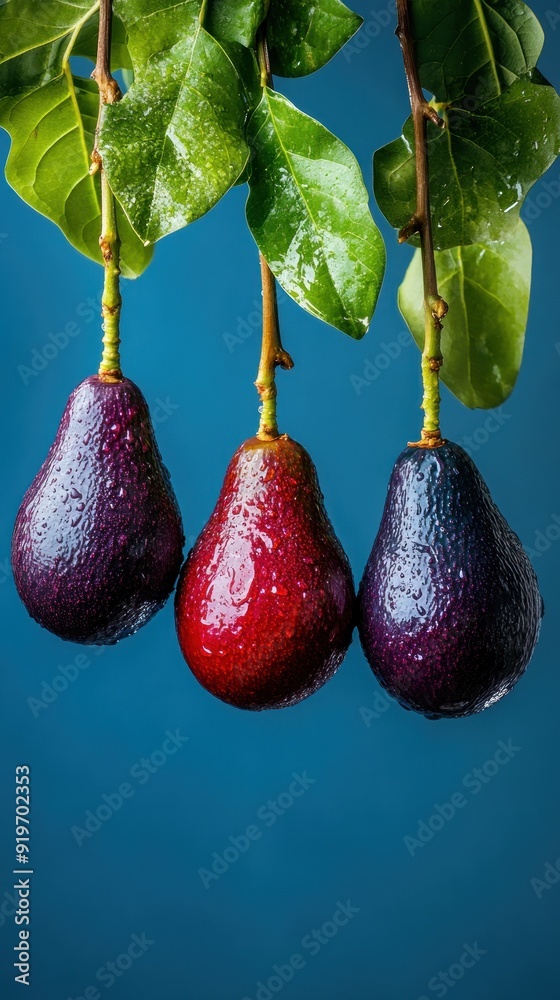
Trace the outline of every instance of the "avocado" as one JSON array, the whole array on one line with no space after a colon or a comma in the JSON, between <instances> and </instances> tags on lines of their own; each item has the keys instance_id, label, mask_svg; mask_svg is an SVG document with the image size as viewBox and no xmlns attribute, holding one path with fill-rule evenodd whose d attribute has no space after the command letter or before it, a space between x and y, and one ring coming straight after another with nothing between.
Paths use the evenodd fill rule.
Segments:
<instances>
[{"instance_id":1,"label":"avocado","mask_svg":"<svg viewBox=\"0 0 560 1000\"><path fill-rule=\"evenodd\" d=\"M176 622L179 641L185 660L200 683L215 696L236 707L253 711L291 706L312 694L330 679L342 661L350 643L355 622L355 595L351 567L328 518L313 461L304 447L284 434L268 441L255 437L244 442L231 459L214 511L183 567L176 595Z\"/></svg>"},{"instance_id":2,"label":"avocado","mask_svg":"<svg viewBox=\"0 0 560 1000\"><path fill-rule=\"evenodd\" d=\"M12 564L16 587L30 615L45 628L64 639L83 644L112 644L136 631L162 607L171 592L181 565L184 537L179 509L156 442L147 404L139 388L127 378L113 379L97 375L86 378L71 394L50 452L23 500L16 519L12 544Z\"/></svg>"},{"instance_id":3,"label":"avocado","mask_svg":"<svg viewBox=\"0 0 560 1000\"><path fill-rule=\"evenodd\" d=\"M539 635L543 606L535 573L517 535L513 532L491 498L489 490L469 455L458 445L448 441L437 447L408 447L399 455L392 472L381 523L360 585L358 597L358 627L363 650L377 679L402 705L432 719L467 716L487 708L511 690L529 663Z\"/></svg>"}]
</instances>

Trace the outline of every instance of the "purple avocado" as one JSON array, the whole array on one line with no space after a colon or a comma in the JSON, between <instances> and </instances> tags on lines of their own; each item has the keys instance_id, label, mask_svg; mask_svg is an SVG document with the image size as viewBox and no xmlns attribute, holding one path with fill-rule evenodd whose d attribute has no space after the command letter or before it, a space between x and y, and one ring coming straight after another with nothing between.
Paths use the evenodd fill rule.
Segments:
<instances>
[{"instance_id":1,"label":"purple avocado","mask_svg":"<svg viewBox=\"0 0 560 1000\"><path fill-rule=\"evenodd\" d=\"M359 634L365 654L380 683L404 706L433 718L466 716L485 709L511 690L529 664L539 633L543 607L536 576L520 541L494 503L486 485L468 454L459 446L448 441L438 448L409 447L402 452L393 468L381 523L358 593Z\"/></svg>"},{"instance_id":2,"label":"purple avocado","mask_svg":"<svg viewBox=\"0 0 560 1000\"><path fill-rule=\"evenodd\" d=\"M131 380L110 381L93 375L85 379L70 396L54 442L39 473L25 495L16 519L12 544L12 565L17 590L30 615L41 625L63 639L85 644L112 644L138 630L162 607L172 590L181 565L184 540L180 512L156 442L147 404L139 388Z\"/></svg>"}]
</instances>

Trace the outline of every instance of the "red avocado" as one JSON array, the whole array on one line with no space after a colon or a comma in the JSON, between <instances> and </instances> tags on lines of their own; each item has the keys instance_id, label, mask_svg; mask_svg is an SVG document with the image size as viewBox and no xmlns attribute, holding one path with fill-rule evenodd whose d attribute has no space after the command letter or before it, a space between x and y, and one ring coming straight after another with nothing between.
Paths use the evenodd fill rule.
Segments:
<instances>
[{"instance_id":1,"label":"red avocado","mask_svg":"<svg viewBox=\"0 0 560 1000\"><path fill-rule=\"evenodd\" d=\"M330 679L342 661L351 640L355 611L355 597L351 568L326 513L313 462L303 446L284 435L268 442L255 437L243 443L231 460L215 510L190 553L182 571L176 597L176 625L182 653L198 681L215 696L239 708L256 710L289 706L310 695Z\"/></svg>"}]
</instances>

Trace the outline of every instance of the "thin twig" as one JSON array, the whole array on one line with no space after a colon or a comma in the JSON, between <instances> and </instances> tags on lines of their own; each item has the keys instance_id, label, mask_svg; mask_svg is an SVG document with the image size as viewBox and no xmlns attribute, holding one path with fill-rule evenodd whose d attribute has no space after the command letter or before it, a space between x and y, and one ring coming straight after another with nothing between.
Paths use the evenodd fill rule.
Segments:
<instances>
[{"instance_id":1,"label":"thin twig","mask_svg":"<svg viewBox=\"0 0 560 1000\"><path fill-rule=\"evenodd\" d=\"M99 243L104 266L104 284L102 297L103 337L103 354L98 374L106 381L118 381L122 379L119 348L120 342L120 317L122 301L120 291L120 240L118 232L116 214L116 201L110 186L98 147L98 140L104 106L113 103L121 99L121 91L110 70L112 14L112 0L100 0L99 28L96 65L92 74L97 84L99 92L99 109L90 174L101 172L101 232Z\"/></svg>"},{"instance_id":2,"label":"thin twig","mask_svg":"<svg viewBox=\"0 0 560 1000\"><path fill-rule=\"evenodd\" d=\"M279 436L276 414L276 400L277 392L275 378L275 371L278 366L286 370L292 369L294 363L290 355L284 350L281 340L277 301L276 283L275 278L264 257L259 253L262 285L262 344L261 355L257 377L255 384L261 398L261 418L257 436L263 440L272 440ZM264 24L260 30L257 44L261 87L272 87L272 79L266 41L266 29Z\"/></svg>"},{"instance_id":3,"label":"thin twig","mask_svg":"<svg viewBox=\"0 0 560 1000\"><path fill-rule=\"evenodd\" d=\"M441 351L441 321L447 312L447 305L438 292L430 205L427 139L427 124L428 120L440 128L445 128L445 122L424 98L415 58L408 0L397 0L398 25L396 31L401 46L410 99L414 131L416 178L416 209L413 217L399 233L399 242L404 242L417 232L420 238L424 291L425 341L422 359L424 426L422 432L422 440L414 444L431 447L442 443L439 425L439 370L443 362Z\"/></svg>"},{"instance_id":4,"label":"thin twig","mask_svg":"<svg viewBox=\"0 0 560 1000\"><path fill-rule=\"evenodd\" d=\"M98 150L98 142L102 113L104 105L116 103L122 96L118 83L111 74L110 61L112 25L112 0L100 0L98 38L96 64L91 76L97 83L100 99L94 146L91 157L92 161L90 173L95 173L101 168L101 156Z\"/></svg>"}]
</instances>

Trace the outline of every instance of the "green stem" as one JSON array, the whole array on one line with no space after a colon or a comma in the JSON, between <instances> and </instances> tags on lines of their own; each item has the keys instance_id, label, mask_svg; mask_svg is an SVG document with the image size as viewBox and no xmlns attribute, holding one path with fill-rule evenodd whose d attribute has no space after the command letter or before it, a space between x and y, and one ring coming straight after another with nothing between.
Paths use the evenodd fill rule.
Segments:
<instances>
[{"instance_id":1,"label":"green stem","mask_svg":"<svg viewBox=\"0 0 560 1000\"><path fill-rule=\"evenodd\" d=\"M260 254L260 261L262 288L263 311L261 355L257 377L255 384L261 400L261 416L257 436L262 440L273 440L279 436L276 406L277 391L275 374L277 365L287 370L292 368L294 363L289 354L283 349L280 332L275 278L264 257ZM261 87L273 87L266 43L266 28L264 23L260 28L257 46Z\"/></svg>"},{"instance_id":2,"label":"green stem","mask_svg":"<svg viewBox=\"0 0 560 1000\"><path fill-rule=\"evenodd\" d=\"M275 371L277 366L287 369L293 368L293 361L289 354L283 349L281 341L278 314L275 278L262 254L260 256L263 308L262 343L261 354L257 378L255 383L261 400L261 416L257 436L262 440L272 440L279 436L277 421L276 404L277 393Z\"/></svg>"},{"instance_id":3,"label":"green stem","mask_svg":"<svg viewBox=\"0 0 560 1000\"><path fill-rule=\"evenodd\" d=\"M101 232L99 243L104 266L104 282L102 298L103 338L103 352L98 374L107 379L122 380L119 348L120 342L119 326L122 301L120 291L120 242L116 218L116 202L103 166L97 143L104 105L117 102L122 96L117 83L111 74L110 65L112 18L112 0L100 0L99 28L96 65L92 75L98 85L99 95L99 111L90 174L100 171L101 191Z\"/></svg>"},{"instance_id":4,"label":"green stem","mask_svg":"<svg viewBox=\"0 0 560 1000\"><path fill-rule=\"evenodd\" d=\"M431 218L427 142L427 120L431 121L440 128L445 127L445 123L435 110L424 98L415 59L408 0L397 0L398 23L397 34L401 45L410 98L414 130L416 177L416 210L414 216L399 234L399 241L403 242L415 233L420 235L424 296L425 336L421 366L423 386L423 396L422 405L424 416L421 441L414 443L427 447L432 447L442 443L439 421L440 402L439 383L439 371L443 362L441 350L441 322L447 311L447 305L438 292Z\"/></svg>"},{"instance_id":5,"label":"green stem","mask_svg":"<svg viewBox=\"0 0 560 1000\"><path fill-rule=\"evenodd\" d=\"M116 202L105 172L101 167L102 234L100 238L100 246L104 264L104 282L102 298L103 338L103 352L98 374L112 376L118 379L122 378L119 347L120 343L120 334L119 329L122 299L120 292L120 243L116 220Z\"/></svg>"}]
</instances>

